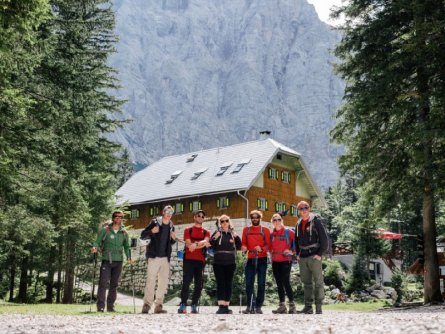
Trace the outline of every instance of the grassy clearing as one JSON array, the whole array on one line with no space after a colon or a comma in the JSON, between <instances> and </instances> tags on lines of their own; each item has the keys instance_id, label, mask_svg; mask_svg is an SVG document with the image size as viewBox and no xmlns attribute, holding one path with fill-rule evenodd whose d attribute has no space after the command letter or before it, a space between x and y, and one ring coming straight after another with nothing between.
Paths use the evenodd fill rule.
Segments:
<instances>
[{"instance_id":1,"label":"grassy clearing","mask_svg":"<svg viewBox=\"0 0 445 334\"><path fill-rule=\"evenodd\" d=\"M91 314L89 305L81 304L66 305L64 304L20 304L0 302L0 314L34 314L57 315L83 315L87 316L91 315L98 316L110 316L115 315L112 313L97 313L95 305L91 305ZM325 305L322 309L333 311L345 311L368 312L376 311L384 307L385 304L382 300L377 302L357 303L348 304L344 303L340 304ZM119 314L133 314L133 306L116 305L116 309ZM141 311L137 307L136 312L138 313Z\"/></svg>"},{"instance_id":2,"label":"grassy clearing","mask_svg":"<svg viewBox=\"0 0 445 334\"><path fill-rule=\"evenodd\" d=\"M96 305L91 305L91 314L90 311L90 306L85 304L74 304L70 305L62 304L22 304L8 303L0 303L0 314L36 314L59 315L80 315L109 316L114 314L112 313L96 313ZM133 306L116 305L116 311L121 314L126 313L133 313Z\"/></svg>"}]
</instances>

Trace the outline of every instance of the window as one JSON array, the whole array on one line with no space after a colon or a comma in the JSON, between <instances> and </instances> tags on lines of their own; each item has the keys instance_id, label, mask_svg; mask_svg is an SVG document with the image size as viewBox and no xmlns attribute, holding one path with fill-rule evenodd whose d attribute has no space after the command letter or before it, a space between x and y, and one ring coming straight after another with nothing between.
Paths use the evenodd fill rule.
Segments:
<instances>
[{"instance_id":1,"label":"window","mask_svg":"<svg viewBox=\"0 0 445 334\"><path fill-rule=\"evenodd\" d=\"M203 168L197 171L193 173L195 174L191 177L191 180L195 180L201 176L208 168Z\"/></svg>"},{"instance_id":2,"label":"window","mask_svg":"<svg viewBox=\"0 0 445 334\"><path fill-rule=\"evenodd\" d=\"M217 199L217 207L220 208L228 208L230 204L229 198L225 196L226 197L221 197Z\"/></svg>"},{"instance_id":3,"label":"window","mask_svg":"<svg viewBox=\"0 0 445 334\"><path fill-rule=\"evenodd\" d=\"M159 207L150 207L149 212L149 214L151 217L159 215L160 210Z\"/></svg>"},{"instance_id":4,"label":"window","mask_svg":"<svg viewBox=\"0 0 445 334\"><path fill-rule=\"evenodd\" d=\"M291 213L291 216L296 217L298 216L298 209L296 205L291 205L290 209Z\"/></svg>"},{"instance_id":5,"label":"window","mask_svg":"<svg viewBox=\"0 0 445 334\"><path fill-rule=\"evenodd\" d=\"M257 208L261 210L266 210L267 212L268 208L268 203L267 199L263 198L258 198L257 201Z\"/></svg>"},{"instance_id":6,"label":"window","mask_svg":"<svg viewBox=\"0 0 445 334\"><path fill-rule=\"evenodd\" d=\"M250 158L242 160L240 163L239 162L232 172L233 173L231 174L236 173L240 172L243 167L249 163L251 159Z\"/></svg>"},{"instance_id":7,"label":"window","mask_svg":"<svg viewBox=\"0 0 445 334\"><path fill-rule=\"evenodd\" d=\"M169 184L171 184L182 172L182 170L179 170L175 171L175 172L171 174L171 178L164 183Z\"/></svg>"},{"instance_id":8,"label":"window","mask_svg":"<svg viewBox=\"0 0 445 334\"><path fill-rule=\"evenodd\" d=\"M199 154L192 154L192 155L188 157L186 161L187 163L192 162L193 162L198 155Z\"/></svg>"},{"instance_id":9,"label":"window","mask_svg":"<svg viewBox=\"0 0 445 334\"><path fill-rule=\"evenodd\" d=\"M180 214L184 212L184 205L181 203L176 203L175 206L175 214Z\"/></svg>"},{"instance_id":10,"label":"window","mask_svg":"<svg viewBox=\"0 0 445 334\"><path fill-rule=\"evenodd\" d=\"M132 211L131 209L130 218L131 219L135 219L139 218L140 215L139 210L135 209L133 209Z\"/></svg>"},{"instance_id":11,"label":"window","mask_svg":"<svg viewBox=\"0 0 445 334\"><path fill-rule=\"evenodd\" d=\"M283 171L281 174L281 180L286 183L290 183L291 181L291 173L288 171Z\"/></svg>"},{"instance_id":12,"label":"window","mask_svg":"<svg viewBox=\"0 0 445 334\"><path fill-rule=\"evenodd\" d=\"M193 201L192 203L191 201L189 208L190 208L190 212L193 212L201 209L202 207L201 201Z\"/></svg>"},{"instance_id":13,"label":"window","mask_svg":"<svg viewBox=\"0 0 445 334\"><path fill-rule=\"evenodd\" d=\"M233 163L234 162L229 162L231 163L228 163L222 166L220 166L220 168L216 175L216 176L220 176L224 174L230 167Z\"/></svg>"},{"instance_id":14,"label":"window","mask_svg":"<svg viewBox=\"0 0 445 334\"><path fill-rule=\"evenodd\" d=\"M276 202L275 205L275 211L277 212L281 212L286 210L286 204L282 202Z\"/></svg>"},{"instance_id":15,"label":"window","mask_svg":"<svg viewBox=\"0 0 445 334\"><path fill-rule=\"evenodd\" d=\"M273 179L278 180L278 171L274 168L270 167L272 168L269 168L268 175L270 179Z\"/></svg>"}]
</instances>

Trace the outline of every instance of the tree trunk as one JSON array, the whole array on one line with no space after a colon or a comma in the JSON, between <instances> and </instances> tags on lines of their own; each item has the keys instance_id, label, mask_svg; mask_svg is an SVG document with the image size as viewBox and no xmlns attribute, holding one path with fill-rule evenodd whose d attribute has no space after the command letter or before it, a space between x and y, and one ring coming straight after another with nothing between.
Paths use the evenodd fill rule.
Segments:
<instances>
[{"instance_id":1,"label":"tree trunk","mask_svg":"<svg viewBox=\"0 0 445 334\"><path fill-rule=\"evenodd\" d=\"M27 298L28 278L28 257L24 257L21 263L20 270L20 280L19 285L18 302L22 303L26 303L27 302Z\"/></svg>"},{"instance_id":2,"label":"tree trunk","mask_svg":"<svg viewBox=\"0 0 445 334\"><path fill-rule=\"evenodd\" d=\"M60 240L59 243L58 247L59 247L58 251L57 268L57 278L56 297L56 303L60 303L61 301L61 289L62 281L61 277L62 273L62 262L63 248L63 244Z\"/></svg>"},{"instance_id":3,"label":"tree trunk","mask_svg":"<svg viewBox=\"0 0 445 334\"><path fill-rule=\"evenodd\" d=\"M13 302L14 293L15 283L15 279L16 269L14 261L15 261L14 258L11 262L10 272L10 276L9 293L9 302Z\"/></svg>"},{"instance_id":4,"label":"tree trunk","mask_svg":"<svg viewBox=\"0 0 445 334\"><path fill-rule=\"evenodd\" d=\"M75 266L76 262L75 251L75 243L73 235L74 232L70 229L68 229L66 245L67 252L66 250L65 272L64 283L64 293L62 303L69 304L73 303L74 281Z\"/></svg>"},{"instance_id":5,"label":"tree trunk","mask_svg":"<svg viewBox=\"0 0 445 334\"><path fill-rule=\"evenodd\" d=\"M48 303L52 303L54 295L53 291L54 287L54 280L55 268L54 264L56 261L56 257L57 251L55 246L51 247L48 264L49 269L48 270L46 281L46 293L45 302Z\"/></svg>"},{"instance_id":6,"label":"tree trunk","mask_svg":"<svg viewBox=\"0 0 445 334\"><path fill-rule=\"evenodd\" d=\"M440 290L440 285L439 270L437 249L436 242L436 226L434 212L434 204L432 191L424 191L423 202L423 224L424 246L424 255L425 259L424 268L424 303L440 303L444 301Z\"/></svg>"}]
</instances>

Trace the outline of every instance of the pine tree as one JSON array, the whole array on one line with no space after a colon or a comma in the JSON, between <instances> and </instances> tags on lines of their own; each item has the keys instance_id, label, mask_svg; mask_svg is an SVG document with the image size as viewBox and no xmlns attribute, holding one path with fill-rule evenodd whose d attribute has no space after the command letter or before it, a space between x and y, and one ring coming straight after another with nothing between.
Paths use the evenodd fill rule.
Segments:
<instances>
[{"instance_id":1,"label":"pine tree","mask_svg":"<svg viewBox=\"0 0 445 334\"><path fill-rule=\"evenodd\" d=\"M336 12L345 15L346 21L341 42L336 49L336 55L343 61L338 67L338 71L346 81L345 103L337 115L338 124L333 131L333 137L337 142L346 144L346 153L340 160L342 170L360 176L368 186L371 194L378 195L381 199L378 211L383 215L401 203L408 202L413 195L420 194L422 203L423 232L425 243L425 274L424 303L442 302L439 284L439 273L437 263L435 209L438 198L443 196L445 187L445 83L445 8L443 0L412 1L350 0Z\"/></svg>"}]
</instances>

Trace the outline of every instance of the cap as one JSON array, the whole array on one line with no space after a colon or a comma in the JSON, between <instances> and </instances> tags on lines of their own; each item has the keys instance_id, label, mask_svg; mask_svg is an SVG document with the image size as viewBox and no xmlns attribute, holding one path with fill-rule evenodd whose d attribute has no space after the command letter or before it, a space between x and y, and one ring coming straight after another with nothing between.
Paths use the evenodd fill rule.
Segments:
<instances>
[{"instance_id":1,"label":"cap","mask_svg":"<svg viewBox=\"0 0 445 334\"><path fill-rule=\"evenodd\" d=\"M200 214L198 213L203 213L205 217L206 214L204 210L200 209L196 210L192 213L195 215Z\"/></svg>"}]
</instances>

